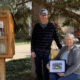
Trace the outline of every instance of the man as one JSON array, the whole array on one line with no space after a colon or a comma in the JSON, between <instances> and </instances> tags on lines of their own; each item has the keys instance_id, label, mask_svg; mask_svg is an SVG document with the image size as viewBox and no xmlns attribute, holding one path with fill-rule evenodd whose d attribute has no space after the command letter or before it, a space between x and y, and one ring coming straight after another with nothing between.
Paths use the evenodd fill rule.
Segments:
<instances>
[{"instance_id":1,"label":"man","mask_svg":"<svg viewBox=\"0 0 80 80\"><path fill-rule=\"evenodd\" d=\"M40 14L40 22L36 24L35 23L34 29L32 34L31 45L31 55L33 59L34 57L35 61L36 73L38 80L49 80L49 72L47 68L46 67L47 62L48 64L50 52L51 46L52 41L55 40L57 44L57 45L59 48L60 50L62 46L60 43L60 41L57 33L56 28L51 22L48 22L48 11L45 9L41 9Z\"/></svg>"}]
</instances>

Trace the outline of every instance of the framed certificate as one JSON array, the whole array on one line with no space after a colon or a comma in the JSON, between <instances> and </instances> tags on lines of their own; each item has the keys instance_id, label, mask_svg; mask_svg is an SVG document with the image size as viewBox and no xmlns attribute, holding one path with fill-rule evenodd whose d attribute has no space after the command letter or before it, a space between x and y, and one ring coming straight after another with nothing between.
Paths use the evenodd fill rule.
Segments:
<instances>
[{"instance_id":1,"label":"framed certificate","mask_svg":"<svg viewBox=\"0 0 80 80\"><path fill-rule=\"evenodd\" d=\"M62 72L60 73L65 72L65 60L51 60L50 63L50 72L53 73L57 73Z\"/></svg>"}]
</instances>

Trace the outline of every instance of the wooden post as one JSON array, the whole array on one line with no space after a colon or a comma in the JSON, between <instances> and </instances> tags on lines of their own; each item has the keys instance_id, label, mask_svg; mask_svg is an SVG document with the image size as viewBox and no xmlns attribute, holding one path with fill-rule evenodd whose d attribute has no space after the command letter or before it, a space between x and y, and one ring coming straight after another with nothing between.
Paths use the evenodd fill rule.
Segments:
<instances>
[{"instance_id":1,"label":"wooden post","mask_svg":"<svg viewBox=\"0 0 80 80\"><path fill-rule=\"evenodd\" d=\"M6 80L6 76L5 63L5 59L3 58L1 59L0 60L0 80Z\"/></svg>"}]
</instances>

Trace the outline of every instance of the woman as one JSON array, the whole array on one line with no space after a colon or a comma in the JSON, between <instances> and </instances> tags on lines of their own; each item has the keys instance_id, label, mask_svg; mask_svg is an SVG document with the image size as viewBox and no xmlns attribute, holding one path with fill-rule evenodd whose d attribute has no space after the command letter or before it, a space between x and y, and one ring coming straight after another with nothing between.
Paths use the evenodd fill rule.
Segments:
<instances>
[{"instance_id":1,"label":"woman","mask_svg":"<svg viewBox=\"0 0 80 80\"><path fill-rule=\"evenodd\" d=\"M58 55L56 56L55 60L59 60L63 59L66 60L66 68L67 68L65 73L50 73L50 80L78 80L78 78L80 75L80 50L74 43L74 36L71 34L67 34L65 37L65 42L66 46L63 47L60 51ZM50 67L48 66L47 66L48 68Z\"/></svg>"}]
</instances>

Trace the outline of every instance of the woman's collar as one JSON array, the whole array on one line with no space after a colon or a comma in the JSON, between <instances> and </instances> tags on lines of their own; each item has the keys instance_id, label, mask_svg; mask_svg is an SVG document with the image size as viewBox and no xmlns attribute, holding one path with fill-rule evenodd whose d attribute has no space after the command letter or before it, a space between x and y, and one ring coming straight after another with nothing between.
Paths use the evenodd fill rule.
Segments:
<instances>
[{"instance_id":1,"label":"woman's collar","mask_svg":"<svg viewBox=\"0 0 80 80\"><path fill-rule=\"evenodd\" d=\"M73 44L70 49L70 50L74 48L74 47L77 45ZM67 48L69 46L66 46L66 50Z\"/></svg>"}]
</instances>

